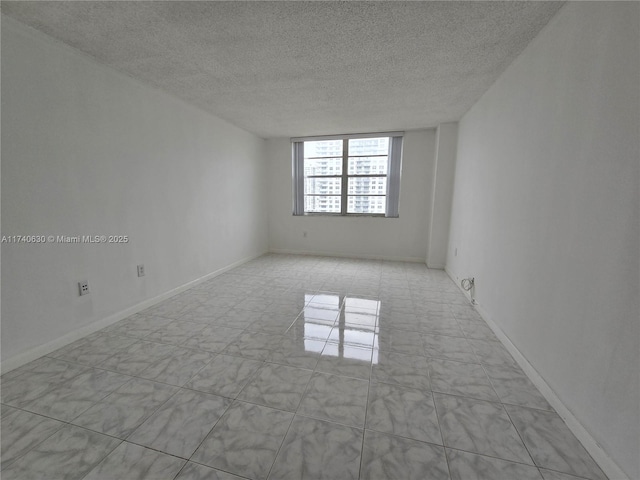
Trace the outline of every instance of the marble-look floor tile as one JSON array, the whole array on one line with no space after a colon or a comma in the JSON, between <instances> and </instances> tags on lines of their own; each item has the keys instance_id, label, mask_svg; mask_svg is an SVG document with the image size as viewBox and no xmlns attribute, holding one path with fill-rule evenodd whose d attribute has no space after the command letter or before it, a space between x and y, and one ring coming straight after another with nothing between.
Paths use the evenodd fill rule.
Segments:
<instances>
[{"instance_id":1,"label":"marble-look floor tile","mask_svg":"<svg viewBox=\"0 0 640 480\"><path fill-rule=\"evenodd\" d=\"M381 325L384 325L383 320L388 319L386 323L397 326L395 328L406 325L410 326L416 323L417 317L415 314L415 308L411 300L394 298L393 295L389 295L385 288L384 294L380 296L381 302L379 313Z\"/></svg>"},{"instance_id":2,"label":"marble-look floor tile","mask_svg":"<svg viewBox=\"0 0 640 480\"><path fill-rule=\"evenodd\" d=\"M430 383L428 373L428 365L425 357L412 355L405 355L393 352L385 352L381 351L377 353L377 361L372 366L372 370L371 379L380 382L397 384L425 390L430 390Z\"/></svg>"},{"instance_id":3,"label":"marble-look floor tile","mask_svg":"<svg viewBox=\"0 0 640 480\"><path fill-rule=\"evenodd\" d=\"M1 424L0 428L1 432L0 438L1 445L0 468L4 469L13 461L28 452L32 448L44 440L64 426L64 423L45 417L3 405Z\"/></svg>"},{"instance_id":4,"label":"marble-look floor tile","mask_svg":"<svg viewBox=\"0 0 640 480\"><path fill-rule=\"evenodd\" d=\"M94 405L98 401L108 395L131 379L131 377L103 370L92 369L62 383L56 388L49 390L34 400L26 404L24 408L30 411L63 421L70 421Z\"/></svg>"},{"instance_id":5,"label":"marble-look floor tile","mask_svg":"<svg viewBox=\"0 0 640 480\"><path fill-rule=\"evenodd\" d=\"M445 304L426 301L420 301L415 303L415 310L417 315L421 318L446 318L453 317L453 314L449 308L449 306Z\"/></svg>"},{"instance_id":6,"label":"marble-look floor tile","mask_svg":"<svg viewBox=\"0 0 640 480\"><path fill-rule=\"evenodd\" d=\"M57 387L57 383L46 381L41 378L34 378L27 372L6 382L2 382L2 388L0 391L2 403L11 406L21 408L32 401L36 400L49 391Z\"/></svg>"},{"instance_id":7,"label":"marble-look floor tile","mask_svg":"<svg viewBox=\"0 0 640 480\"><path fill-rule=\"evenodd\" d=\"M535 386L522 370L518 367L489 365L485 365L485 369L497 394L503 403L552 411L553 409Z\"/></svg>"},{"instance_id":8,"label":"marble-look floor tile","mask_svg":"<svg viewBox=\"0 0 640 480\"><path fill-rule=\"evenodd\" d=\"M313 319L309 320L306 320L302 318L297 318L292 324L285 334L285 336L291 337L297 339L307 339L325 342L328 338L333 328L333 323L328 324L322 321L317 321Z\"/></svg>"},{"instance_id":9,"label":"marble-look floor tile","mask_svg":"<svg viewBox=\"0 0 640 480\"><path fill-rule=\"evenodd\" d=\"M206 303L201 303L196 306L190 309L187 313L188 315L216 317L224 314L231 309L231 307L225 306L217 306ZM202 301L206 302L206 297L202 297Z\"/></svg>"},{"instance_id":10,"label":"marble-look floor tile","mask_svg":"<svg viewBox=\"0 0 640 480\"><path fill-rule=\"evenodd\" d=\"M179 389L176 387L141 379L134 378L87 410L73 421L74 424L119 438L125 438L151 415Z\"/></svg>"},{"instance_id":11,"label":"marble-look floor tile","mask_svg":"<svg viewBox=\"0 0 640 480\"><path fill-rule=\"evenodd\" d=\"M507 405L505 407L535 462L537 466L594 480L606 480L606 476L562 420L556 413Z\"/></svg>"},{"instance_id":12,"label":"marble-look floor tile","mask_svg":"<svg viewBox=\"0 0 640 480\"><path fill-rule=\"evenodd\" d=\"M157 330L165 327L171 324L172 320L158 316L138 316L135 318L131 318L125 319L103 330L103 332L108 333L132 337L139 338L144 338Z\"/></svg>"},{"instance_id":13,"label":"marble-look floor tile","mask_svg":"<svg viewBox=\"0 0 640 480\"><path fill-rule=\"evenodd\" d=\"M183 320L176 320L164 327L157 330L146 337L146 341L152 341L160 343L165 343L175 345L179 345L183 343L193 336L207 327L207 323L200 323Z\"/></svg>"},{"instance_id":14,"label":"marble-look floor tile","mask_svg":"<svg viewBox=\"0 0 640 480\"><path fill-rule=\"evenodd\" d=\"M451 480L543 480L541 475L536 467L508 461L447 448L447 454L451 476Z\"/></svg>"},{"instance_id":15,"label":"marble-look floor tile","mask_svg":"<svg viewBox=\"0 0 640 480\"><path fill-rule=\"evenodd\" d=\"M292 302L288 300L284 299L276 299L274 303L270 305L266 308L265 312L276 314L285 317L289 318L294 319L299 315L301 311L304 306L304 302Z\"/></svg>"},{"instance_id":16,"label":"marble-look floor tile","mask_svg":"<svg viewBox=\"0 0 640 480\"><path fill-rule=\"evenodd\" d=\"M339 319L338 324L350 328L360 327L370 329L377 327L379 318L376 313L372 311L368 312L364 310L360 311L356 311L344 310Z\"/></svg>"},{"instance_id":17,"label":"marble-look floor tile","mask_svg":"<svg viewBox=\"0 0 640 480\"><path fill-rule=\"evenodd\" d=\"M381 311L379 315L377 324L382 329L391 329L399 331L420 332L420 319L411 311L405 313L393 311Z\"/></svg>"},{"instance_id":18,"label":"marble-look floor tile","mask_svg":"<svg viewBox=\"0 0 640 480\"><path fill-rule=\"evenodd\" d=\"M454 318L440 317L426 317L421 319L420 328L420 332L430 335L442 335L458 337L465 337L462 330Z\"/></svg>"},{"instance_id":19,"label":"marble-look floor tile","mask_svg":"<svg viewBox=\"0 0 640 480\"><path fill-rule=\"evenodd\" d=\"M433 393L443 435L445 446L476 453L496 457L515 462L533 464L531 458L502 405L486 401Z\"/></svg>"},{"instance_id":20,"label":"marble-look floor tile","mask_svg":"<svg viewBox=\"0 0 640 480\"><path fill-rule=\"evenodd\" d=\"M215 358L215 354L208 352L178 347L176 349L171 356L157 362L142 371L138 376L151 380L178 386L182 386L188 381L202 368Z\"/></svg>"},{"instance_id":21,"label":"marble-look floor tile","mask_svg":"<svg viewBox=\"0 0 640 480\"><path fill-rule=\"evenodd\" d=\"M182 344L183 347L194 348L211 352L222 352L228 345L242 334L242 330L238 329L215 325L208 326L193 335Z\"/></svg>"},{"instance_id":22,"label":"marble-look floor tile","mask_svg":"<svg viewBox=\"0 0 640 480\"><path fill-rule=\"evenodd\" d=\"M73 350L90 342L102 335L105 329L101 330L102 331L95 332L68 344L48 354L47 353L47 357L56 358L67 354ZM42 361L45 357L41 357L30 363L31 364L37 364ZM27 365L25 365L19 368L22 369L29 369Z\"/></svg>"},{"instance_id":23,"label":"marble-look floor tile","mask_svg":"<svg viewBox=\"0 0 640 480\"><path fill-rule=\"evenodd\" d=\"M381 305L378 297L374 295L369 296L357 294L353 294L344 299L344 310L347 312L358 312L376 315ZM379 281L376 280L365 284L365 282L361 282L360 285L370 290L378 289Z\"/></svg>"},{"instance_id":24,"label":"marble-look floor tile","mask_svg":"<svg viewBox=\"0 0 640 480\"><path fill-rule=\"evenodd\" d=\"M255 320L255 312L244 310L240 310L233 308L228 311L222 316L216 319L216 324L227 327L232 328L240 329L244 329Z\"/></svg>"},{"instance_id":25,"label":"marble-look floor tile","mask_svg":"<svg viewBox=\"0 0 640 480\"><path fill-rule=\"evenodd\" d=\"M484 321L478 312L470 305L459 305L450 305L449 309L457 319L472 320L484 323Z\"/></svg>"},{"instance_id":26,"label":"marble-look floor tile","mask_svg":"<svg viewBox=\"0 0 640 480\"><path fill-rule=\"evenodd\" d=\"M493 341L499 341L495 334L491 329L486 323L473 320L457 319L459 325L462 329L466 337L472 339L477 339Z\"/></svg>"},{"instance_id":27,"label":"marble-look floor tile","mask_svg":"<svg viewBox=\"0 0 640 480\"><path fill-rule=\"evenodd\" d=\"M182 470L175 480L243 480L243 478L202 465L192 462L188 462Z\"/></svg>"},{"instance_id":28,"label":"marble-look floor tile","mask_svg":"<svg viewBox=\"0 0 640 480\"><path fill-rule=\"evenodd\" d=\"M365 348L373 348L377 346L378 340L377 327L372 327L357 325L347 326L338 324L333 327L328 338L328 342L341 345L347 345Z\"/></svg>"},{"instance_id":29,"label":"marble-look floor tile","mask_svg":"<svg viewBox=\"0 0 640 480\"><path fill-rule=\"evenodd\" d=\"M265 297L250 297L243 300L233 307L238 310L246 310L254 312L264 312L265 308L273 302Z\"/></svg>"},{"instance_id":30,"label":"marble-look floor tile","mask_svg":"<svg viewBox=\"0 0 640 480\"><path fill-rule=\"evenodd\" d=\"M185 314L197 306L198 306L198 302L191 302L187 300L181 300L179 296L176 296L172 298L154 306L140 313L149 316L157 316L171 319L175 319Z\"/></svg>"},{"instance_id":31,"label":"marble-look floor tile","mask_svg":"<svg viewBox=\"0 0 640 480\"><path fill-rule=\"evenodd\" d=\"M442 445L442 440L432 396L430 392L401 386L382 383L372 383L369 394L366 424L366 428L376 431Z\"/></svg>"},{"instance_id":32,"label":"marble-look floor tile","mask_svg":"<svg viewBox=\"0 0 640 480\"><path fill-rule=\"evenodd\" d=\"M500 400L493 388L482 366L475 364L463 363L441 359L430 359L428 363L429 365L429 374L432 384L432 391L437 392L451 394L491 401L499 402Z\"/></svg>"},{"instance_id":33,"label":"marble-look floor tile","mask_svg":"<svg viewBox=\"0 0 640 480\"><path fill-rule=\"evenodd\" d=\"M263 366L243 389L237 398L245 401L283 410L295 412L301 400L306 387L313 373L312 371L286 366L268 363Z\"/></svg>"},{"instance_id":34,"label":"marble-look floor tile","mask_svg":"<svg viewBox=\"0 0 640 480\"><path fill-rule=\"evenodd\" d=\"M298 413L316 418L328 420L343 424L362 428L364 425L368 392L369 382L364 380L315 372L310 380L303 398L298 409Z\"/></svg>"},{"instance_id":35,"label":"marble-look floor tile","mask_svg":"<svg viewBox=\"0 0 640 480\"><path fill-rule=\"evenodd\" d=\"M123 442L86 476L83 480L119 480L123 479L132 480L161 479L170 479L174 478L186 462L181 459L152 450L126 442Z\"/></svg>"},{"instance_id":36,"label":"marble-look floor tile","mask_svg":"<svg viewBox=\"0 0 640 480\"><path fill-rule=\"evenodd\" d=\"M113 334L101 334L75 348L59 354L56 358L62 360L86 365L95 366L103 362L117 352L138 341L134 338Z\"/></svg>"},{"instance_id":37,"label":"marble-look floor tile","mask_svg":"<svg viewBox=\"0 0 640 480\"><path fill-rule=\"evenodd\" d=\"M371 373L371 367L372 357L374 350L355 346L327 342L321 354L316 366L316 370L320 372L340 375L369 380Z\"/></svg>"},{"instance_id":38,"label":"marble-look floor tile","mask_svg":"<svg viewBox=\"0 0 640 480\"><path fill-rule=\"evenodd\" d=\"M422 480L426 478L436 480L449 480L447 463L443 447L377 432L367 430L365 431L360 480L375 480L396 478L406 480Z\"/></svg>"},{"instance_id":39,"label":"marble-look floor tile","mask_svg":"<svg viewBox=\"0 0 640 480\"><path fill-rule=\"evenodd\" d=\"M588 480L583 477L579 477L554 471L543 469L539 469L542 476L544 480Z\"/></svg>"},{"instance_id":40,"label":"marble-look floor tile","mask_svg":"<svg viewBox=\"0 0 640 480\"><path fill-rule=\"evenodd\" d=\"M132 379L132 377L114 372L94 368L85 371L79 375L60 384L62 386L67 386L76 390L86 390L95 395L96 399L102 398Z\"/></svg>"},{"instance_id":41,"label":"marble-look floor tile","mask_svg":"<svg viewBox=\"0 0 640 480\"><path fill-rule=\"evenodd\" d=\"M231 398L235 398L242 389L263 363L258 361L240 357L220 354L198 372L184 387Z\"/></svg>"},{"instance_id":42,"label":"marble-look floor tile","mask_svg":"<svg viewBox=\"0 0 640 480\"><path fill-rule=\"evenodd\" d=\"M199 324L203 326L203 328L208 325L222 325L223 322L222 319L225 315L216 315L212 313L198 313L188 312L175 319L179 323L194 323ZM149 339L150 341L152 337L150 335ZM189 336L193 336L192 332Z\"/></svg>"},{"instance_id":43,"label":"marble-look floor tile","mask_svg":"<svg viewBox=\"0 0 640 480\"><path fill-rule=\"evenodd\" d=\"M319 341L302 337L298 338L294 335L284 335L278 347L271 352L267 358L268 362L276 363L290 366L308 369L315 369L321 354L325 346L325 341Z\"/></svg>"},{"instance_id":44,"label":"marble-look floor tile","mask_svg":"<svg viewBox=\"0 0 640 480\"><path fill-rule=\"evenodd\" d=\"M357 480L361 456L362 442L362 430L332 423L296 415L284 441L269 476L269 480Z\"/></svg>"},{"instance_id":45,"label":"marble-look floor tile","mask_svg":"<svg viewBox=\"0 0 640 480\"><path fill-rule=\"evenodd\" d=\"M138 444L166 453L184 458L189 458L230 405L232 400L226 398L189 390L183 389L172 397L128 437L128 441Z\"/></svg>"},{"instance_id":46,"label":"marble-look floor tile","mask_svg":"<svg viewBox=\"0 0 640 480\"><path fill-rule=\"evenodd\" d=\"M227 347L223 350L223 354L240 356L256 360L265 361L272 351L276 349L283 337L277 335L271 335L259 333L248 332L244 332L231 341Z\"/></svg>"},{"instance_id":47,"label":"marble-look floor tile","mask_svg":"<svg viewBox=\"0 0 640 480\"><path fill-rule=\"evenodd\" d=\"M474 350L481 363L485 365L510 366L519 368L516 362L503 345L497 341L493 341L473 339L469 339L469 342Z\"/></svg>"},{"instance_id":48,"label":"marble-look floor tile","mask_svg":"<svg viewBox=\"0 0 640 480\"><path fill-rule=\"evenodd\" d=\"M1 471L3 480L72 480L81 479L97 464L116 447L121 441L113 438L70 425L66 425Z\"/></svg>"},{"instance_id":49,"label":"marble-look floor tile","mask_svg":"<svg viewBox=\"0 0 640 480\"><path fill-rule=\"evenodd\" d=\"M460 337L441 335L430 335L424 334L423 338L425 346L425 354L430 357L440 358L468 363L480 363L466 338Z\"/></svg>"},{"instance_id":50,"label":"marble-look floor tile","mask_svg":"<svg viewBox=\"0 0 640 480\"><path fill-rule=\"evenodd\" d=\"M2 403L20 408L30 402L39 398L46 392L59 386L60 383L77 376L84 372L88 371L90 367L62 361L43 356L43 361L36 364L32 370L25 372L18 377L2 383L1 397Z\"/></svg>"},{"instance_id":51,"label":"marble-look floor tile","mask_svg":"<svg viewBox=\"0 0 640 480\"><path fill-rule=\"evenodd\" d=\"M245 330L251 332L279 335L284 334L294 321L297 315L282 315L270 312L262 312L257 314L254 321L247 326Z\"/></svg>"},{"instance_id":52,"label":"marble-look floor tile","mask_svg":"<svg viewBox=\"0 0 640 480\"><path fill-rule=\"evenodd\" d=\"M138 375L147 368L171 356L177 350L175 346L143 341L139 341L119 351L99 365L99 368L111 370L128 375Z\"/></svg>"},{"instance_id":53,"label":"marble-look floor tile","mask_svg":"<svg viewBox=\"0 0 640 480\"><path fill-rule=\"evenodd\" d=\"M20 368L15 369L1 375L0 378L0 383L5 384L9 381L14 379L23 374L27 371Z\"/></svg>"},{"instance_id":54,"label":"marble-look floor tile","mask_svg":"<svg viewBox=\"0 0 640 480\"><path fill-rule=\"evenodd\" d=\"M236 401L227 411L202 443L193 456L192 460L199 463L231 473L257 480L262 480L266 478L272 466L278 451L293 418L293 414L261 406Z\"/></svg>"},{"instance_id":55,"label":"marble-look floor tile","mask_svg":"<svg viewBox=\"0 0 640 480\"><path fill-rule=\"evenodd\" d=\"M339 307L325 304L311 303L304 307L300 315L305 319L311 319L322 320L330 324L334 324L337 322L340 312Z\"/></svg>"},{"instance_id":56,"label":"marble-look floor tile","mask_svg":"<svg viewBox=\"0 0 640 480\"><path fill-rule=\"evenodd\" d=\"M222 308L226 308L230 309L239 303L238 297L233 296L215 295L211 297L204 301L205 304L210 306Z\"/></svg>"},{"instance_id":57,"label":"marble-look floor tile","mask_svg":"<svg viewBox=\"0 0 640 480\"><path fill-rule=\"evenodd\" d=\"M377 347L380 351L387 352L394 352L412 355L425 355L424 343L422 337L415 332L411 332L403 330L390 329L382 327L377 338Z\"/></svg>"}]
</instances>

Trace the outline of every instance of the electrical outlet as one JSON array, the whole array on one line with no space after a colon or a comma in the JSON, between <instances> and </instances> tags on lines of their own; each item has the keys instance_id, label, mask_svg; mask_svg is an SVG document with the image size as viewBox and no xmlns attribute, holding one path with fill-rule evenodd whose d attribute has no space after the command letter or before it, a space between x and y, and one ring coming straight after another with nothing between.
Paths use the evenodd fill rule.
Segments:
<instances>
[{"instance_id":1,"label":"electrical outlet","mask_svg":"<svg viewBox=\"0 0 640 480\"><path fill-rule=\"evenodd\" d=\"M138 266L137 264L137 273L138 277L142 277L145 276L145 269L143 264L139 264Z\"/></svg>"},{"instance_id":2,"label":"electrical outlet","mask_svg":"<svg viewBox=\"0 0 640 480\"><path fill-rule=\"evenodd\" d=\"M88 282L89 281L82 281L78 283L79 291L79 295L82 296L86 295L90 293Z\"/></svg>"}]
</instances>

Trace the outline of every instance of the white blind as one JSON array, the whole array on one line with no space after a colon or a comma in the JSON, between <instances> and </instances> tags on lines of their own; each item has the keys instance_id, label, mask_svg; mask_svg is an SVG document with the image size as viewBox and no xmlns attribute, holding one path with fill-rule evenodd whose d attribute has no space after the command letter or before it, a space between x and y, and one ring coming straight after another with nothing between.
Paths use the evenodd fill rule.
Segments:
<instances>
[{"instance_id":1,"label":"white blind","mask_svg":"<svg viewBox=\"0 0 640 480\"><path fill-rule=\"evenodd\" d=\"M391 137L389 157L389 168L387 185L386 210L385 217L399 217L399 199L401 170L401 166L403 138L400 136Z\"/></svg>"},{"instance_id":2,"label":"white blind","mask_svg":"<svg viewBox=\"0 0 640 480\"><path fill-rule=\"evenodd\" d=\"M301 141L293 143L293 192L293 215L304 215L304 142Z\"/></svg>"}]
</instances>

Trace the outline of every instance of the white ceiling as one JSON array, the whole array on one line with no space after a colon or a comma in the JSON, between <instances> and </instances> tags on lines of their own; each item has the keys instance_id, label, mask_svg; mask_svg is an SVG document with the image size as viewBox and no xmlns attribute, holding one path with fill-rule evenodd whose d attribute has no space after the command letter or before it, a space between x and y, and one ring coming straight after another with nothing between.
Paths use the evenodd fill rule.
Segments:
<instances>
[{"instance_id":1,"label":"white ceiling","mask_svg":"<svg viewBox=\"0 0 640 480\"><path fill-rule=\"evenodd\" d=\"M423 128L460 119L559 9L562 2L315 2L103 1L2 1L2 12L94 57L97 61L172 94L234 124L264 137L294 136L381 131Z\"/></svg>"}]
</instances>

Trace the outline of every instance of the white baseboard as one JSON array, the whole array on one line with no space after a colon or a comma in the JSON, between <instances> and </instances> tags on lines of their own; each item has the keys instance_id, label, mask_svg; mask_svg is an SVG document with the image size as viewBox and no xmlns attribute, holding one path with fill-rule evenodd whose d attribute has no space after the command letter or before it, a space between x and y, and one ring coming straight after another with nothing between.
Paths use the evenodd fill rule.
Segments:
<instances>
[{"instance_id":1,"label":"white baseboard","mask_svg":"<svg viewBox=\"0 0 640 480\"><path fill-rule=\"evenodd\" d=\"M512 342L500 327L496 324L488 313L477 302L474 306L476 310L523 370L545 398L567 425L572 432L600 467L610 480L631 480L604 450L573 414L569 408L564 404L553 390ZM471 303L470 293L461 288L458 282L458 276L445 266L445 271Z\"/></svg>"},{"instance_id":2,"label":"white baseboard","mask_svg":"<svg viewBox=\"0 0 640 480\"><path fill-rule=\"evenodd\" d=\"M206 281L263 255L268 252L264 252L257 255L245 258L217 270L166 292L155 297L151 298L87 325L51 341L28 350L5 360L0 363L0 371L4 374L34 360L50 353L69 344L134 314L137 313Z\"/></svg>"},{"instance_id":3,"label":"white baseboard","mask_svg":"<svg viewBox=\"0 0 640 480\"><path fill-rule=\"evenodd\" d=\"M429 269L445 270L446 268L446 266L441 264L430 264L427 262L426 264Z\"/></svg>"},{"instance_id":4,"label":"white baseboard","mask_svg":"<svg viewBox=\"0 0 640 480\"><path fill-rule=\"evenodd\" d=\"M407 262L418 263L425 263L425 259L422 257L402 257L379 255L370 255L348 254L318 251L306 251L287 249L270 249L268 253L281 254L285 254L328 257L347 258L360 259Z\"/></svg>"}]
</instances>

